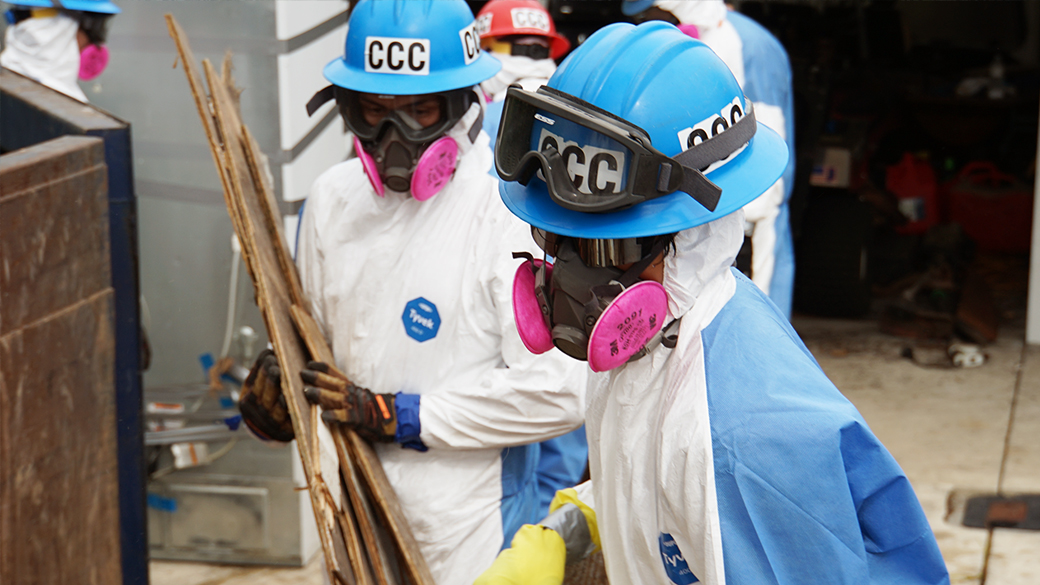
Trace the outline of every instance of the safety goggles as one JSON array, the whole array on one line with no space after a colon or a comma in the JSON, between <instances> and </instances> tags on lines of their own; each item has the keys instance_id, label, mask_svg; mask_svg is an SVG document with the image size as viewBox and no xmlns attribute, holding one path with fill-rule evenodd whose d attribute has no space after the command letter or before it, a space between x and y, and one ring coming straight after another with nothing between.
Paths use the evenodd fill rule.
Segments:
<instances>
[{"instance_id":1,"label":"safety goggles","mask_svg":"<svg viewBox=\"0 0 1040 585\"><path fill-rule=\"evenodd\" d=\"M614 267L638 262L650 254L656 241L661 238L655 236L636 238L612 239L599 239L577 238L563 236L537 228L532 226L532 235L537 245L549 256L554 258L558 256L560 247L565 241L570 240L582 261L588 267Z\"/></svg>"},{"instance_id":2,"label":"safety goggles","mask_svg":"<svg viewBox=\"0 0 1040 585\"><path fill-rule=\"evenodd\" d=\"M714 211L722 191L701 172L715 162L724 159L750 141L756 130L755 114L748 99L746 113L725 130L673 157L668 157L652 146L650 136L645 130L586 101L547 86L531 93L513 85L508 89L495 150L496 169L503 179L527 185L538 170L553 201L565 208L583 212L606 212L619 210L678 191L684 191L710 211Z\"/></svg>"},{"instance_id":3,"label":"safety goggles","mask_svg":"<svg viewBox=\"0 0 1040 585\"><path fill-rule=\"evenodd\" d=\"M332 99L336 100L340 113L348 128L363 142L376 141L390 126L394 126L407 140L419 143L430 141L442 135L458 122L477 98L472 89L468 88L417 96L414 100L391 107L385 106L385 101L375 98L384 97L350 90L339 86L331 85L316 93L307 104L308 114L312 115L322 105ZM434 115L436 120L431 124L430 120ZM400 96L385 96L393 99Z\"/></svg>"},{"instance_id":4,"label":"safety goggles","mask_svg":"<svg viewBox=\"0 0 1040 585\"><path fill-rule=\"evenodd\" d=\"M510 36L483 42L485 49L493 53L528 57L535 60L546 59L550 57L551 49L547 40L540 40L544 37Z\"/></svg>"}]
</instances>

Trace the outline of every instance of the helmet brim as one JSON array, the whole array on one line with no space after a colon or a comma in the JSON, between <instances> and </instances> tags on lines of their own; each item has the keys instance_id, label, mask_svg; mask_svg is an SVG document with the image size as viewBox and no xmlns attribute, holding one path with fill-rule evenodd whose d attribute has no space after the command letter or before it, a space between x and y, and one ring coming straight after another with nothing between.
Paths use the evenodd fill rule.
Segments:
<instances>
[{"instance_id":1,"label":"helmet brim","mask_svg":"<svg viewBox=\"0 0 1040 585\"><path fill-rule=\"evenodd\" d=\"M77 11L90 12L102 14L118 14L122 11L118 6L107 0L66 0L62 2L61 7L73 11ZM53 0L4 0L3 3L18 6L36 8L43 8L56 7Z\"/></svg>"},{"instance_id":2,"label":"helmet brim","mask_svg":"<svg viewBox=\"0 0 1040 585\"><path fill-rule=\"evenodd\" d=\"M759 122L756 134L745 149L732 160L705 175L723 190L715 211L709 211L687 194L680 191L636 205L624 210L606 213L585 213L567 209L553 202L543 181L533 176L527 187L515 182L500 182L500 194L507 208L522 220L538 228L561 235L594 239L634 238L673 233L704 224L734 212L748 204L762 194L780 178L787 165L788 151L785 141L774 131Z\"/></svg>"},{"instance_id":3,"label":"helmet brim","mask_svg":"<svg viewBox=\"0 0 1040 585\"><path fill-rule=\"evenodd\" d=\"M501 63L482 50L479 57L468 66L426 75L403 75L357 71L348 68L343 58L337 58L326 65L323 72L326 79L333 84L355 91L388 95L413 95L435 93L474 86L496 75L501 68Z\"/></svg>"},{"instance_id":4,"label":"helmet brim","mask_svg":"<svg viewBox=\"0 0 1040 585\"><path fill-rule=\"evenodd\" d=\"M550 42L551 46L550 51L550 57L555 60L560 58L567 53L571 45L569 40L561 34L557 33L550 37Z\"/></svg>"}]
</instances>

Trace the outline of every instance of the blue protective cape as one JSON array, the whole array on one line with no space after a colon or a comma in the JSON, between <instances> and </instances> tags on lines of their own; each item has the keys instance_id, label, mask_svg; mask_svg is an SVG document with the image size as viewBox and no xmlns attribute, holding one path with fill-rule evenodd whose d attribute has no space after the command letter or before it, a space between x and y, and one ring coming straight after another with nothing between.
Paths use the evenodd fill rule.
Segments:
<instances>
[{"instance_id":1,"label":"blue protective cape","mask_svg":"<svg viewBox=\"0 0 1040 585\"><path fill-rule=\"evenodd\" d=\"M830 382L788 322L749 280L738 273L736 292L702 334L717 497L727 584L733 585L782 583L947 584L950 579L931 529L906 476L851 403Z\"/></svg>"}]
</instances>

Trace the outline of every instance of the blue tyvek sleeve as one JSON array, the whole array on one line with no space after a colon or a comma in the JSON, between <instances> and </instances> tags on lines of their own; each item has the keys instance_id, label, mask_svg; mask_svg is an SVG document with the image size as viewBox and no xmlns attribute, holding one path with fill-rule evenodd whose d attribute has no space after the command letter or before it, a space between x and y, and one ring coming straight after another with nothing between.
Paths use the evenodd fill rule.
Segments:
<instances>
[{"instance_id":1,"label":"blue tyvek sleeve","mask_svg":"<svg viewBox=\"0 0 1040 585\"><path fill-rule=\"evenodd\" d=\"M398 393L395 398L395 407L397 419L397 427L395 435L395 441L406 447L424 452L429 449L420 438L421 427L419 415L420 403L420 395L414 394Z\"/></svg>"},{"instance_id":2,"label":"blue tyvek sleeve","mask_svg":"<svg viewBox=\"0 0 1040 585\"><path fill-rule=\"evenodd\" d=\"M727 583L856 583L878 585L949 584L949 576L930 527L906 476L850 402L832 385L788 323L749 280L738 275L736 294L703 334L716 489Z\"/></svg>"},{"instance_id":3,"label":"blue tyvek sleeve","mask_svg":"<svg viewBox=\"0 0 1040 585\"><path fill-rule=\"evenodd\" d=\"M588 445L584 425L581 428L556 438L538 443L540 454L537 470L539 504L543 516L548 514L549 505L557 491L577 485L586 471L588 459Z\"/></svg>"}]
</instances>

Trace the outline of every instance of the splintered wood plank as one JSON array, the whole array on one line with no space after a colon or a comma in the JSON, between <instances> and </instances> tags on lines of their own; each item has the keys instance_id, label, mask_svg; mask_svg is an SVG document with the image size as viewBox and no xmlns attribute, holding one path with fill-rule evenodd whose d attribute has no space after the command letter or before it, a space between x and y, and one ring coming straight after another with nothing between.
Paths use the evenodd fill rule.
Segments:
<instances>
[{"instance_id":1,"label":"splintered wood plank","mask_svg":"<svg viewBox=\"0 0 1040 585\"><path fill-rule=\"evenodd\" d=\"M241 127L246 146L245 151L253 177L254 184L260 187L258 193L266 222L266 226L277 246L275 251L286 282L289 288L290 300L294 306L306 306L301 282L292 257L285 239L281 216L268 175L263 169L267 169L266 160L260 149L258 144L246 126Z\"/></svg>"},{"instance_id":2,"label":"splintered wood plank","mask_svg":"<svg viewBox=\"0 0 1040 585\"><path fill-rule=\"evenodd\" d=\"M432 576L423 558L398 501L375 452L370 445L351 430L340 428L333 430L338 446L345 446L346 458L341 454L341 469L345 477L356 476L358 470L373 498L377 513L396 545L402 558L406 575L417 585L434 584ZM349 382L348 377L335 367L334 356L318 325L307 311L298 305L290 308L298 331L314 358L327 364L331 373ZM375 542L379 540L374 527L371 533L367 533L362 524L362 536ZM358 489L357 494L363 508L368 509L369 505L363 490ZM380 555L388 565L392 562L387 555ZM359 518L371 517L362 512L358 512ZM348 481L348 494L351 486ZM385 552L379 547L380 554ZM355 512L359 509L355 504Z\"/></svg>"},{"instance_id":3,"label":"splintered wood plank","mask_svg":"<svg viewBox=\"0 0 1040 585\"><path fill-rule=\"evenodd\" d=\"M336 367L334 356L324 337L318 324L306 309L299 305L293 305L291 309L292 317L299 333L307 347L313 359L325 363L329 368L329 373L349 382L347 376Z\"/></svg>"},{"instance_id":4,"label":"splintered wood plank","mask_svg":"<svg viewBox=\"0 0 1040 585\"><path fill-rule=\"evenodd\" d=\"M402 561L402 572L415 585L435 585L434 580L414 538L407 520L373 448L355 433L351 432L346 434L348 448L370 489L376 510L397 545L397 551Z\"/></svg>"},{"instance_id":5,"label":"splintered wood plank","mask_svg":"<svg viewBox=\"0 0 1040 585\"><path fill-rule=\"evenodd\" d=\"M375 537L374 518L372 511L364 497L351 457L347 451L345 440L342 433L333 433L338 454L340 458L343 486L351 505L343 507L350 510L356 537L360 536L361 542L369 553L366 557L369 563L366 568L371 570L374 577L367 575L372 580L380 585L397 585L389 575L389 565L385 564L386 552L379 542Z\"/></svg>"},{"instance_id":6,"label":"splintered wood plank","mask_svg":"<svg viewBox=\"0 0 1040 585\"><path fill-rule=\"evenodd\" d=\"M170 13L165 15L169 32L174 41L178 51L179 61L184 68L192 95L197 108L222 186L226 205L236 234L243 233L242 221L237 207L231 199L231 178L228 169L222 164L223 156L222 139L216 126L196 60L188 42L187 37L180 25ZM250 263L250 259L246 259L246 266L251 277L255 282L254 269Z\"/></svg>"},{"instance_id":7,"label":"splintered wood plank","mask_svg":"<svg viewBox=\"0 0 1040 585\"><path fill-rule=\"evenodd\" d=\"M209 60L203 60L203 68L210 91L217 125L224 139L224 165L231 170L232 201L238 208L245 234L238 235L243 245L243 255L251 257L255 264L258 301L282 372L298 372L306 365L306 357L292 324L289 312L290 294L284 280L279 278L281 270L270 234L263 226L264 215L253 187L243 146L238 137L241 123L223 84ZM309 415L312 408L303 395L303 383L298 376L286 375L282 377L283 390L291 417L315 513L319 519L319 534L327 551L333 551L325 557L330 573L342 580L350 566L343 535L328 498L321 496L329 487L321 478L321 468ZM355 582L352 575L348 582Z\"/></svg>"},{"instance_id":8,"label":"splintered wood plank","mask_svg":"<svg viewBox=\"0 0 1040 585\"><path fill-rule=\"evenodd\" d=\"M354 431L336 427L332 432L339 457L341 474L364 543L370 554L369 559L379 585L393 585L395 581L389 569L391 562L376 533L376 517L361 485L359 474L352 456L346 446L345 435ZM307 311L299 305L292 305L291 312L294 322L300 335L314 360L323 362L328 366L330 374L347 381L347 376L336 368L333 355L318 325Z\"/></svg>"},{"instance_id":9,"label":"splintered wood plank","mask_svg":"<svg viewBox=\"0 0 1040 585\"><path fill-rule=\"evenodd\" d=\"M167 15L168 26L178 48L224 189L226 202L233 225L243 247L243 255L257 291L257 300L282 369L287 372L299 371L306 362L303 347L295 332L289 312L290 298L277 256L271 234L264 225L264 212L260 207L241 136L242 124L224 84L208 61L202 61L212 100L207 101L194 58L182 29L172 17ZM354 585L356 581L350 567L341 526L336 519L338 498L330 495L330 487L321 479L320 458L313 457L314 447L308 416L311 407L302 395L303 385L297 376L282 376L283 385L307 481L330 582ZM333 489L338 495L341 486L337 480ZM338 479L338 471L332 475Z\"/></svg>"},{"instance_id":10,"label":"splintered wood plank","mask_svg":"<svg viewBox=\"0 0 1040 585\"><path fill-rule=\"evenodd\" d=\"M299 372L305 364L304 340L312 355L330 365L332 374L347 379L335 366L330 349L306 309L308 305L285 243L273 190L263 170L263 155L242 122L236 105L239 92L230 76L230 61L225 59L222 77L207 59L201 63L210 92L208 101L184 32L170 15L166 15L171 34L177 44L224 188L225 198L235 231L242 243L242 254L254 283L258 303L283 372ZM390 533L402 566L398 569L416 585L434 585L433 579L404 518L394 492L373 449L351 431L335 428L340 445L318 417L318 409L308 404L303 395L303 382L298 376L283 376L283 390L294 428L331 582L344 584L365 583L369 566L356 543L364 543L368 561L377 568L380 585L393 585L388 554L379 534ZM343 481L351 484L347 496L352 506L342 507ZM378 515L364 498L364 488L368 489ZM385 531L373 521L378 518L387 523ZM362 528L360 541L354 531L356 522ZM360 458L355 466L350 457ZM301 333L297 336L294 321Z\"/></svg>"}]
</instances>

